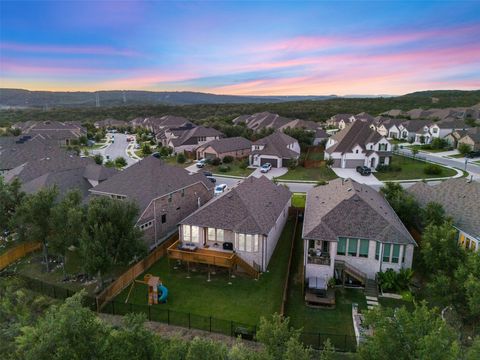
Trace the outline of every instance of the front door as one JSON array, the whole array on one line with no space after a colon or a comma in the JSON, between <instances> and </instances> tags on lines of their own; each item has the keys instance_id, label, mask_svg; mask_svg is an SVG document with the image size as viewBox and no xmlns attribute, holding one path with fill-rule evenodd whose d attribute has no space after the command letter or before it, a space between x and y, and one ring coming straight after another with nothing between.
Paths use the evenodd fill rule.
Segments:
<instances>
[{"instance_id":1,"label":"front door","mask_svg":"<svg viewBox=\"0 0 480 360\"><path fill-rule=\"evenodd\" d=\"M329 242L327 241L322 241L322 253L328 254L329 252Z\"/></svg>"},{"instance_id":2,"label":"front door","mask_svg":"<svg viewBox=\"0 0 480 360\"><path fill-rule=\"evenodd\" d=\"M370 165L371 168L374 168L375 166L375 161L376 159L375 158L371 158Z\"/></svg>"}]
</instances>

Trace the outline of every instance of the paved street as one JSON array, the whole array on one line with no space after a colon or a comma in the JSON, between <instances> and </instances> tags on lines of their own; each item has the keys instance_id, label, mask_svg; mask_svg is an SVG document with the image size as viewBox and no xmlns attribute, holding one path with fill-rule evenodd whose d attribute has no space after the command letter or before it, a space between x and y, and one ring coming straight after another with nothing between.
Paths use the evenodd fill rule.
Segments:
<instances>
[{"instance_id":1,"label":"paved street","mask_svg":"<svg viewBox=\"0 0 480 360\"><path fill-rule=\"evenodd\" d=\"M126 151L129 144L126 140L128 136L132 136L133 135L128 135L117 133L115 134L108 134L109 137L114 135L114 143L110 143L110 145L103 149L93 150L90 152L93 154L101 154L106 161L107 155L111 161L118 157L124 157L127 161L128 167L138 161L128 156Z\"/></svg>"}]
</instances>

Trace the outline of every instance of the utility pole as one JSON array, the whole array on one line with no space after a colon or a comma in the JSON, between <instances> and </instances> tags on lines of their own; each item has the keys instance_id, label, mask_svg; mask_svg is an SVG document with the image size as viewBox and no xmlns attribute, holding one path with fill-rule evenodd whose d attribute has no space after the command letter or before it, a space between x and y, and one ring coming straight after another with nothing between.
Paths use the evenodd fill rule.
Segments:
<instances>
[{"instance_id":1,"label":"utility pole","mask_svg":"<svg viewBox=\"0 0 480 360\"><path fill-rule=\"evenodd\" d=\"M125 105L126 101L126 94L124 90L123 92L123 102Z\"/></svg>"},{"instance_id":2,"label":"utility pole","mask_svg":"<svg viewBox=\"0 0 480 360\"><path fill-rule=\"evenodd\" d=\"M96 107L100 107L100 100L99 95L100 94L96 93Z\"/></svg>"}]
</instances>

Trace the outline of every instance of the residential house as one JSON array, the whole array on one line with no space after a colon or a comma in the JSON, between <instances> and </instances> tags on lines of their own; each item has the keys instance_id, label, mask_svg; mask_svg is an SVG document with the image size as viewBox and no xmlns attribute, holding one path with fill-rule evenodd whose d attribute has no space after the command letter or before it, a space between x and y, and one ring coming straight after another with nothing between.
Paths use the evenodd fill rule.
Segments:
<instances>
[{"instance_id":1,"label":"residential house","mask_svg":"<svg viewBox=\"0 0 480 360\"><path fill-rule=\"evenodd\" d=\"M466 130L456 130L454 131L446 136L445 135L445 139L448 143L448 144L454 148L457 148L459 140L466 135L468 131ZM468 130L474 130L475 128L471 129Z\"/></svg>"},{"instance_id":2,"label":"residential house","mask_svg":"<svg viewBox=\"0 0 480 360\"><path fill-rule=\"evenodd\" d=\"M312 188L307 194L302 235L304 242L304 268L305 280L312 291L326 289L329 279L333 278L345 284L365 284L368 279L374 280L377 273L389 269L397 270L411 268L415 241L384 197L372 188L349 179L336 179L325 185Z\"/></svg>"},{"instance_id":3,"label":"residential house","mask_svg":"<svg viewBox=\"0 0 480 360\"><path fill-rule=\"evenodd\" d=\"M251 152L252 142L249 140L242 137L235 137L231 138L223 138L211 141L199 146L196 150L197 155L197 159L205 158L207 159L218 158L222 159L226 156L230 156L237 159L241 159L249 156Z\"/></svg>"},{"instance_id":4,"label":"residential house","mask_svg":"<svg viewBox=\"0 0 480 360\"><path fill-rule=\"evenodd\" d=\"M346 125L355 121L356 119L354 115L352 114L336 114L326 121L327 126L335 127L336 128L341 129L345 128Z\"/></svg>"},{"instance_id":5,"label":"residential house","mask_svg":"<svg viewBox=\"0 0 480 360\"><path fill-rule=\"evenodd\" d=\"M40 135L45 139L49 141L53 144L58 144L62 146L66 146L71 144L72 140L75 140L87 134L86 128L75 122L44 121L29 121L25 122L16 123L11 127L21 129L23 135L34 137L36 135Z\"/></svg>"},{"instance_id":6,"label":"residential house","mask_svg":"<svg viewBox=\"0 0 480 360\"><path fill-rule=\"evenodd\" d=\"M145 128L154 133L157 133L159 130L167 128L179 128L187 125L188 124L195 126L192 122L187 119L183 117L174 116L170 115L167 115L160 117L136 118L130 121L130 124L135 128L140 127Z\"/></svg>"},{"instance_id":7,"label":"residential house","mask_svg":"<svg viewBox=\"0 0 480 360\"><path fill-rule=\"evenodd\" d=\"M480 149L480 127L477 127L466 130L464 135L458 140L458 145L463 144L465 144L469 146L472 151L479 151Z\"/></svg>"},{"instance_id":8,"label":"residential house","mask_svg":"<svg viewBox=\"0 0 480 360\"><path fill-rule=\"evenodd\" d=\"M185 218L211 199L213 195L213 184L202 174L191 174L186 170L180 167L167 165L160 159L150 156L125 169L118 174L90 189L91 196L105 196L117 199L135 201L139 208L139 217L136 224L144 233L144 238L149 248L154 248L170 235L175 232L178 222Z\"/></svg>"},{"instance_id":9,"label":"residential house","mask_svg":"<svg viewBox=\"0 0 480 360\"><path fill-rule=\"evenodd\" d=\"M480 248L480 183L462 178L445 180L438 185L428 185L427 183L419 182L408 188L407 192L413 195L420 204L425 207L428 203L434 202L442 205L447 215L453 219L453 225L458 231L458 240L461 245L467 248L478 251Z\"/></svg>"},{"instance_id":10,"label":"residential house","mask_svg":"<svg viewBox=\"0 0 480 360\"><path fill-rule=\"evenodd\" d=\"M399 109L393 109L382 113L382 115L395 118L404 115L403 111Z\"/></svg>"},{"instance_id":11,"label":"residential house","mask_svg":"<svg viewBox=\"0 0 480 360\"><path fill-rule=\"evenodd\" d=\"M95 128L99 129L124 128L128 127L130 124L127 122L122 120L118 120L110 118L107 118L107 119L94 122L94 124Z\"/></svg>"},{"instance_id":12,"label":"residential house","mask_svg":"<svg viewBox=\"0 0 480 360\"><path fill-rule=\"evenodd\" d=\"M291 193L286 187L275 184L263 176L259 178L249 177L238 185L205 205L181 221L179 227L180 240L183 242L192 243L200 248L233 253L254 268L265 272L286 222L291 201Z\"/></svg>"},{"instance_id":13,"label":"residential house","mask_svg":"<svg viewBox=\"0 0 480 360\"><path fill-rule=\"evenodd\" d=\"M401 134L400 125L401 125L407 121L406 119L399 119L387 118L377 125L376 130L383 136L384 136L389 139L399 139L401 138Z\"/></svg>"},{"instance_id":14,"label":"residential house","mask_svg":"<svg viewBox=\"0 0 480 360\"><path fill-rule=\"evenodd\" d=\"M409 120L397 125L400 133L400 138L409 141L416 143L429 143L431 139L431 135L429 131L430 125L434 122L427 120Z\"/></svg>"},{"instance_id":15,"label":"residential house","mask_svg":"<svg viewBox=\"0 0 480 360\"><path fill-rule=\"evenodd\" d=\"M320 128L316 128L313 143L314 146L317 146L324 143L328 138L329 136L325 130Z\"/></svg>"},{"instance_id":16,"label":"residential house","mask_svg":"<svg viewBox=\"0 0 480 360\"><path fill-rule=\"evenodd\" d=\"M279 168L288 166L288 162L291 160L297 160L301 154L300 146L297 140L279 131L275 131L273 134L258 140L253 143L249 163L253 166L261 166L266 163L270 163L272 167Z\"/></svg>"},{"instance_id":17,"label":"residential house","mask_svg":"<svg viewBox=\"0 0 480 360\"><path fill-rule=\"evenodd\" d=\"M167 142L166 146L173 148L176 153L187 151L192 152L199 146L211 141L220 139L220 138L224 137L224 134L217 130L213 128L208 128L201 126L190 128L182 130L177 130L171 131L172 135Z\"/></svg>"},{"instance_id":18,"label":"residential house","mask_svg":"<svg viewBox=\"0 0 480 360\"><path fill-rule=\"evenodd\" d=\"M433 123L429 126L429 131L431 135L431 139L430 141L434 138L445 138L449 134L456 130L464 130L472 127L465 123L466 120L448 117L444 119Z\"/></svg>"},{"instance_id":19,"label":"residential house","mask_svg":"<svg viewBox=\"0 0 480 360\"><path fill-rule=\"evenodd\" d=\"M320 128L320 124L313 121L298 119L293 120L279 115L268 112L263 112L250 115L242 115L231 121L236 125L243 124L248 128L256 132L266 129L270 129L284 131L289 128L292 129L302 129L313 132Z\"/></svg>"},{"instance_id":20,"label":"residential house","mask_svg":"<svg viewBox=\"0 0 480 360\"><path fill-rule=\"evenodd\" d=\"M342 130L328 139L325 150L325 159L334 159L333 167L342 168L355 168L358 166L367 166L374 169L379 165L388 165L390 162L392 146L387 139L376 131L371 129L368 123L360 121L355 121L347 126Z\"/></svg>"}]
</instances>

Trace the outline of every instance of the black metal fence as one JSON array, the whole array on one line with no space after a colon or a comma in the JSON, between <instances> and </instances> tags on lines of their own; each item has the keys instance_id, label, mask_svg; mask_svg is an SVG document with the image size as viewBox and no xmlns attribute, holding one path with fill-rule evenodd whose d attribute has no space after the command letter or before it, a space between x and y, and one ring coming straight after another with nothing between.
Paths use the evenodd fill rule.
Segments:
<instances>
[{"instance_id":1,"label":"black metal fence","mask_svg":"<svg viewBox=\"0 0 480 360\"><path fill-rule=\"evenodd\" d=\"M162 308L162 305L145 305L121 302L119 301L109 301L102 309L103 313L115 315L125 315L129 313L144 313L149 321L159 322L190 329L196 329L214 333L222 334L234 337L241 337L247 340L256 340L257 326L235 321L222 319L210 316L205 316ZM352 352L356 351L356 337L349 335L307 332L302 332L300 338L304 344L318 350L322 349L326 340L329 339L337 351L344 352ZM75 291L56 285L46 283L40 280L18 275L24 282L26 287L33 291L43 294L56 299L65 299L73 295ZM94 311L96 311L96 299L89 296L84 296L84 305Z\"/></svg>"}]
</instances>

